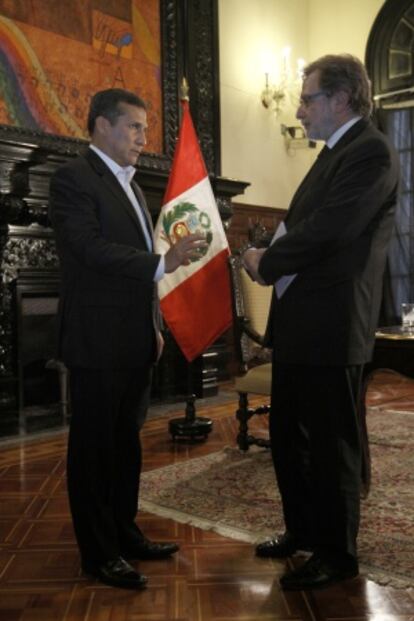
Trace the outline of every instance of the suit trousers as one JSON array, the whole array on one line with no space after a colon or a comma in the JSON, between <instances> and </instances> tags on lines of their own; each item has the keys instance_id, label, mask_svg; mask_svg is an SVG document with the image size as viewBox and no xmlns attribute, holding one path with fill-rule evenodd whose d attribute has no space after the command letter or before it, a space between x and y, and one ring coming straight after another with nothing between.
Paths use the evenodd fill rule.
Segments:
<instances>
[{"instance_id":1,"label":"suit trousers","mask_svg":"<svg viewBox=\"0 0 414 621\"><path fill-rule=\"evenodd\" d=\"M67 484L73 524L83 564L98 565L119 556L124 548L142 535L135 523L138 504L139 482L141 467L141 449L139 433L145 419L150 396L151 371L147 368L125 369L121 370L70 368L70 379L71 414L67 461Z\"/></svg>"},{"instance_id":2,"label":"suit trousers","mask_svg":"<svg viewBox=\"0 0 414 621\"><path fill-rule=\"evenodd\" d=\"M287 365L274 362L273 367L271 411L269 423L273 463L282 500L286 530L293 534L299 541L310 546L323 557L344 560L357 556L356 540L359 526L361 470L361 438L358 408L361 386L362 366L327 366Z\"/></svg>"}]
</instances>

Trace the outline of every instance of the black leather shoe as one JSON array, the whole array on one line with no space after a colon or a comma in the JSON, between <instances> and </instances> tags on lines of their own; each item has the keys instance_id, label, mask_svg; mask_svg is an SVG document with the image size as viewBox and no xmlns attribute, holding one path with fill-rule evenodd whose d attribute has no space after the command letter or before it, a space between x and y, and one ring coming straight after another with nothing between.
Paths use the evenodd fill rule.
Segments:
<instances>
[{"instance_id":1,"label":"black leather shoe","mask_svg":"<svg viewBox=\"0 0 414 621\"><path fill-rule=\"evenodd\" d=\"M155 560L164 559L170 556L179 550L178 544L170 542L153 542L144 537L142 539L135 542L122 550L122 554L126 559Z\"/></svg>"},{"instance_id":2,"label":"black leather shoe","mask_svg":"<svg viewBox=\"0 0 414 621\"><path fill-rule=\"evenodd\" d=\"M147 577L136 572L130 564L125 561L121 556L116 559L97 566L92 566L88 564L83 564L82 568L84 572L93 576L103 583L116 587L131 589L142 589L146 587L147 581Z\"/></svg>"},{"instance_id":3,"label":"black leather shoe","mask_svg":"<svg viewBox=\"0 0 414 621\"><path fill-rule=\"evenodd\" d=\"M285 532L284 534L277 538L265 541L256 546L256 555L263 558L285 558L291 556L298 550L311 550L308 546L300 542L292 535L288 532Z\"/></svg>"},{"instance_id":4,"label":"black leather shoe","mask_svg":"<svg viewBox=\"0 0 414 621\"><path fill-rule=\"evenodd\" d=\"M337 565L330 561L325 560L316 555L314 555L304 563L304 565L284 575L280 579L281 589L294 591L299 590L309 590L325 588L340 581L355 577L359 573L357 560Z\"/></svg>"}]
</instances>

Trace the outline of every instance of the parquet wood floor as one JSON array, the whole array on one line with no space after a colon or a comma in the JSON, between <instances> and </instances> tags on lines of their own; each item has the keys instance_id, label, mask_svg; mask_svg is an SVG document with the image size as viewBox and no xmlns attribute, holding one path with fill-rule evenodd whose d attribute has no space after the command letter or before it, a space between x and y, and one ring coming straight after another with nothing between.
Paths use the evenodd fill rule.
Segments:
<instances>
[{"instance_id":1,"label":"parquet wood floor","mask_svg":"<svg viewBox=\"0 0 414 621\"><path fill-rule=\"evenodd\" d=\"M285 562L256 559L251 546L185 525L147 514L140 515L140 526L153 539L176 540L181 544L180 552L168 561L139 563L140 570L149 576L149 589L138 593L110 588L92 581L81 574L68 508L65 487L66 431L46 439L22 440L0 446L0 621L262 621L339 621L407 621L414 620L414 590L401 591L379 586L360 577L323 591L310 593L282 593L277 580L285 569ZM167 419L183 414L175 412L148 421L144 432L145 468L150 469L213 452L235 442L235 400L215 407L200 409L198 413L214 420L213 432L205 443L171 442L167 432ZM381 373L374 379L368 397L371 404L398 409L414 409L414 382L389 373ZM263 428L264 422L257 419L256 428Z\"/></svg>"}]
</instances>

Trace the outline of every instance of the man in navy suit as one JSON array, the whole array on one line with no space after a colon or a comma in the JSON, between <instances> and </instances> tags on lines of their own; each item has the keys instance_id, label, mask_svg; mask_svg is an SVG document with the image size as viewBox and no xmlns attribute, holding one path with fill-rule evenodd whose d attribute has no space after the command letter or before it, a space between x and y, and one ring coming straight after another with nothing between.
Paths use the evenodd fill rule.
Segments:
<instances>
[{"instance_id":1,"label":"man in navy suit","mask_svg":"<svg viewBox=\"0 0 414 621\"><path fill-rule=\"evenodd\" d=\"M294 195L284 223L286 230L266 249L248 249L244 256L244 263L252 277L262 284L275 285L268 325L269 344L273 349L273 366L270 429L273 463L282 500L286 530L282 536L259 544L255 551L260 557L285 558L302 548L314 552L302 566L281 576L281 587L288 590L319 588L358 574L357 548L356 544L359 522L361 459L361 441L358 413L363 365L371 359L380 307L383 274L397 196L398 166L396 155L385 137L370 123L371 104L370 83L361 61L349 55L327 55L305 67L302 92L297 115L310 139L325 140L325 147Z\"/></svg>"},{"instance_id":2,"label":"man in navy suit","mask_svg":"<svg viewBox=\"0 0 414 621\"><path fill-rule=\"evenodd\" d=\"M205 243L198 234L184 237L163 256L154 253L151 220L142 191L134 180L136 162L146 143L147 116L145 103L133 93L120 89L110 89L96 93L91 102L87 124L92 140L87 153L69 162L54 174L50 188L50 217L54 228L62 275L62 282L59 311L59 356L70 370L70 391L72 414L68 446L67 479L71 512L83 570L110 585L135 589L144 588L148 580L128 563L127 559L159 559L168 557L179 549L176 543L155 543L146 538L135 523L141 463L140 430L144 422L149 401L152 365L160 358L163 344L156 282L165 274L187 263L196 248Z\"/></svg>"}]
</instances>

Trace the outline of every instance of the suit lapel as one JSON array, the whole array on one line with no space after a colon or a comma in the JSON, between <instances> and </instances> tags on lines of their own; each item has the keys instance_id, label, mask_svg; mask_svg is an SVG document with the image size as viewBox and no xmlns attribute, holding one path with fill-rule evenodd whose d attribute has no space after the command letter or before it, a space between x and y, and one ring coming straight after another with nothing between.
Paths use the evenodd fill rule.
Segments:
<instances>
[{"instance_id":1,"label":"suit lapel","mask_svg":"<svg viewBox=\"0 0 414 621\"><path fill-rule=\"evenodd\" d=\"M310 184L314 183L325 168L330 160L336 156L340 151L357 137L368 125L369 121L361 119L352 126L331 149L325 145L319 154L317 158L298 188L292 199L290 207L285 220L287 224L300 200L303 195L309 188Z\"/></svg>"},{"instance_id":2,"label":"suit lapel","mask_svg":"<svg viewBox=\"0 0 414 621\"><path fill-rule=\"evenodd\" d=\"M145 236L142 230L141 224L134 208L122 187L112 172L98 155L92 150L89 148L85 156L88 162L100 177L107 188L126 211L130 217L142 237L145 244L146 244ZM140 192L139 202L142 204L141 200L142 192ZM137 186L134 182L134 191ZM149 229L152 233L152 227L149 226ZM142 203L145 204L145 198ZM146 218L148 222L148 218L146 214Z\"/></svg>"},{"instance_id":3,"label":"suit lapel","mask_svg":"<svg viewBox=\"0 0 414 621\"><path fill-rule=\"evenodd\" d=\"M304 178L293 196L289 210L285 219L286 226L293 214L297 205L300 204L300 199L310 186L326 167L328 161L332 156L332 150L325 145L317 157L317 158Z\"/></svg>"},{"instance_id":4,"label":"suit lapel","mask_svg":"<svg viewBox=\"0 0 414 621\"><path fill-rule=\"evenodd\" d=\"M148 209L148 207L143 193L137 182L133 179L131 183L131 186L139 204L142 210L147 227L149 232L152 238L153 232L153 228L151 215Z\"/></svg>"}]
</instances>

